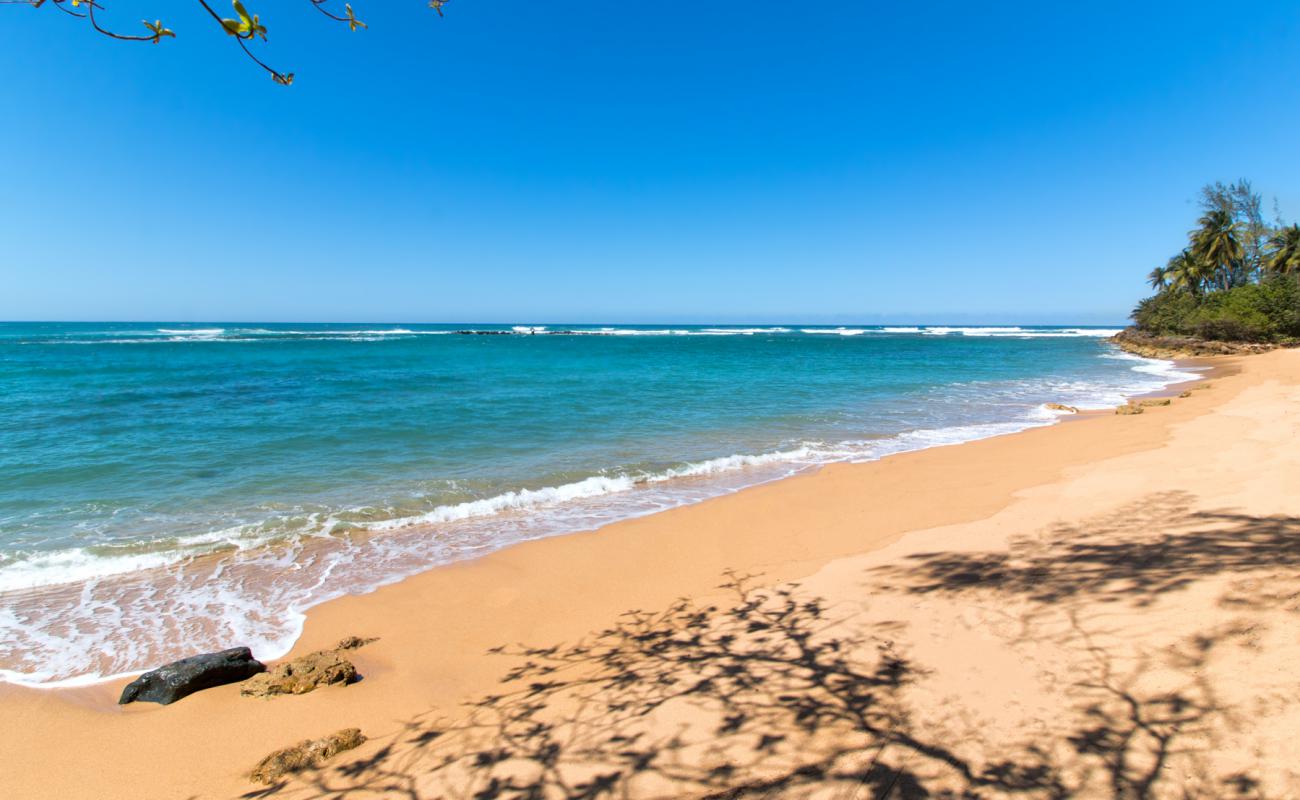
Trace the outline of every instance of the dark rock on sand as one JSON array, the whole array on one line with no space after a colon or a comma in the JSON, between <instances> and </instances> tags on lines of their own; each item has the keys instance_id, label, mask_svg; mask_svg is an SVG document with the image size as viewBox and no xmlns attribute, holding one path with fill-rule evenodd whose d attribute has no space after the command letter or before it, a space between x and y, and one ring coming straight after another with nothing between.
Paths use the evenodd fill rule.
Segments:
<instances>
[{"instance_id":1,"label":"dark rock on sand","mask_svg":"<svg viewBox=\"0 0 1300 800\"><path fill-rule=\"evenodd\" d=\"M306 769L320 767L329 759L340 753L357 747L367 740L358 728L349 728L315 740L304 740L296 745L276 751L263 759L249 774L253 781L268 785L272 784L281 777Z\"/></svg>"},{"instance_id":2,"label":"dark rock on sand","mask_svg":"<svg viewBox=\"0 0 1300 800\"><path fill-rule=\"evenodd\" d=\"M137 701L154 702L166 705L198 691L247 679L265 671L266 666L253 658L249 647L240 647L217 652L185 658L146 673L125 687L118 702L124 704Z\"/></svg>"}]
</instances>

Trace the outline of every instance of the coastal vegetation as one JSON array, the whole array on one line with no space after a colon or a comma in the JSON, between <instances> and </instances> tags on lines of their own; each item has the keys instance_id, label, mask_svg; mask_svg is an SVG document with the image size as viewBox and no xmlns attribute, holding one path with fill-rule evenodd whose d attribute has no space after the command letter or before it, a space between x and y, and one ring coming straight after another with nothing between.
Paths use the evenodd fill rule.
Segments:
<instances>
[{"instance_id":1,"label":"coastal vegetation","mask_svg":"<svg viewBox=\"0 0 1300 800\"><path fill-rule=\"evenodd\" d=\"M130 34L111 27L97 15L106 13L105 4L96 0L0 0L0 4L23 5L39 8L46 5L68 16L82 20L96 33L119 41L159 43L165 38L176 38L176 33L159 19L152 22L143 19L142 24L147 32L143 34ZM229 18L222 17L206 0L196 0L206 15L226 34L231 37L246 56L259 67L266 71L277 84L288 86L293 83L295 73L277 70L260 59L249 47L259 39L266 42L268 31L259 14L250 12L241 0L231 0L234 16ZM335 0L304 0L315 10L330 20L345 24L352 31L368 28L368 24L357 18L351 4L343 3L341 10ZM427 5L441 17L447 0L428 0Z\"/></svg>"},{"instance_id":2,"label":"coastal vegetation","mask_svg":"<svg viewBox=\"0 0 1300 800\"><path fill-rule=\"evenodd\" d=\"M1300 224L1285 224L1280 218L1270 225L1262 218L1260 197L1246 179L1230 184L1216 183L1203 187L1200 199L1201 214L1184 247L1164 264L1152 270L1147 278L1156 294L1141 301L1132 314L1139 333L1156 336L1191 337L1199 340L1260 343L1289 341L1300 337Z\"/></svg>"}]
</instances>

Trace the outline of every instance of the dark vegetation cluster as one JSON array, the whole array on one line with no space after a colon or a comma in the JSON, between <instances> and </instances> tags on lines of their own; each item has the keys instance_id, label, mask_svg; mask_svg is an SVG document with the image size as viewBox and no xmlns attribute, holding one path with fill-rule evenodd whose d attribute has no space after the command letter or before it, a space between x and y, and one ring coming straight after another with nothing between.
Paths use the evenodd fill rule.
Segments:
<instances>
[{"instance_id":1,"label":"dark vegetation cluster","mask_svg":"<svg viewBox=\"0 0 1300 800\"><path fill-rule=\"evenodd\" d=\"M1138 330L1161 336L1188 336L1208 340L1243 342L1284 342L1300 338L1300 224L1287 225L1277 218L1271 225L1262 218L1260 197L1247 180L1230 184L1216 183L1203 187L1200 202L1202 213L1184 248L1164 265L1152 270L1148 277L1157 294L1141 301L1132 314Z\"/></svg>"}]
</instances>

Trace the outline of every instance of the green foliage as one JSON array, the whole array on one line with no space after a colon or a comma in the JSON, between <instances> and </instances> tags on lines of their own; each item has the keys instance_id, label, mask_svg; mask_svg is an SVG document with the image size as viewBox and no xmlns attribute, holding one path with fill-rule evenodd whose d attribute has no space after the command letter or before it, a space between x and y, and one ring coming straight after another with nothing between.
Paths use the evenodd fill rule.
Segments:
<instances>
[{"instance_id":1,"label":"green foliage","mask_svg":"<svg viewBox=\"0 0 1300 800\"><path fill-rule=\"evenodd\" d=\"M1289 276L1272 276L1262 281L1197 296L1189 292L1167 291L1141 301L1132 314L1138 329L1158 335L1178 335L1229 341L1270 341L1300 337L1300 282Z\"/></svg>"},{"instance_id":2,"label":"green foliage","mask_svg":"<svg viewBox=\"0 0 1300 800\"><path fill-rule=\"evenodd\" d=\"M1233 219L1234 235L1239 241L1241 249L1238 259L1234 285L1238 285L1259 274L1264 265L1264 248L1271 230L1263 218L1261 197L1254 191L1250 181L1242 179L1230 184L1215 182L1202 188L1200 204L1203 212L1222 211Z\"/></svg>"},{"instance_id":3,"label":"green foliage","mask_svg":"<svg viewBox=\"0 0 1300 800\"><path fill-rule=\"evenodd\" d=\"M1131 314L1139 330L1158 335L1194 336L1204 339L1231 341L1269 341L1300 337L1300 225L1285 226L1279 219L1276 229L1262 222L1260 198L1245 179L1230 184L1216 183L1203 187L1200 204L1203 212L1184 249L1147 275L1148 283L1159 293L1140 302Z\"/></svg>"},{"instance_id":4,"label":"green foliage","mask_svg":"<svg viewBox=\"0 0 1300 800\"><path fill-rule=\"evenodd\" d=\"M1138 328L1147 332L1160 335L1188 335L1185 322L1195 311L1198 305L1198 299L1188 291L1163 291L1158 294L1140 301L1132 313L1132 317Z\"/></svg>"},{"instance_id":5,"label":"green foliage","mask_svg":"<svg viewBox=\"0 0 1300 800\"><path fill-rule=\"evenodd\" d=\"M259 16L255 14L250 14L239 0L233 0L232 5L239 19L222 19L221 24L227 33L238 38L249 39L256 37L266 40L267 29L260 21Z\"/></svg>"},{"instance_id":6,"label":"green foliage","mask_svg":"<svg viewBox=\"0 0 1300 800\"><path fill-rule=\"evenodd\" d=\"M1189 249L1191 258L1204 273L1202 281L1215 288L1226 289L1243 282L1243 250L1238 233L1239 224L1230 210L1216 208L1207 211L1198 221L1199 227L1188 234L1191 245Z\"/></svg>"},{"instance_id":7,"label":"green foliage","mask_svg":"<svg viewBox=\"0 0 1300 800\"><path fill-rule=\"evenodd\" d=\"M1295 224L1278 229L1269 241L1268 269L1277 274L1300 274L1300 225Z\"/></svg>"},{"instance_id":8,"label":"green foliage","mask_svg":"<svg viewBox=\"0 0 1300 800\"><path fill-rule=\"evenodd\" d=\"M222 18L207 0L196 0L211 19L217 23L224 32L232 37L246 56L269 74L276 83L287 86L293 83L295 73L276 70L258 58L248 44L256 40L267 41L267 29L258 15L248 11L241 0L231 0L236 18ZM0 0L0 4L23 5L39 8L48 4L70 17L86 20L97 33L122 41L136 41L158 43L164 38L175 38L176 34L159 20L152 23L142 21L149 33L145 35L130 35L118 33L103 26L97 18L97 13L105 11L105 4L99 0ZM330 9L338 0L305 0L315 9L327 18L347 25L351 31L368 28L367 24L357 18L351 5L345 3L341 14ZM429 0L428 4L441 18L446 0Z\"/></svg>"},{"instance_id":9,"label":"green foliage","mask_svg":"<svg viewBox=\"0 0 1300 800\"><path fill-rule=\"evenodd\" d=\"M1192 329L1195 336L1203 340L1256 343L1269 341L1270 337L1259 327L1230 318L1215 318L1202 321L1194 325Z\"/></svg>"},{"instance_id":10,"label":"green foliage","mask_svg":"<svg viewBox=\"0 0 1300 800\"><path fill-rule=\"evenodd\" d=\"M346 17L350 30L355 31L359 28L368 28L367 24L357 19L351 5L346 3L345 8Z\"/></svg>"},{"instance_id":11,"label":"green foliage","mask_svg":"<svg viewBox=\"0 0 1300 800\"><path fill-rule=\"evenodd\" d=\"M163 37L168 37L175 38L175 33L171 30L164 27L160 20L156 20L153 24L147 21L143 21L144 26L151 31L153 44L159 43Z\"/></svg>"}]
</instances>

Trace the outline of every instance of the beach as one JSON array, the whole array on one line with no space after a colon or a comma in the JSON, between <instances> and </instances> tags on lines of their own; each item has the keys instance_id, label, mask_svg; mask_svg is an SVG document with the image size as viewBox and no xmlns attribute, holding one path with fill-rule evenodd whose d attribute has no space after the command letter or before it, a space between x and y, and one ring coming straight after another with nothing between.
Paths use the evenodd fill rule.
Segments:
<instances>
[{"instance_id":1,"label":"beach","mask_svg":"<svg viewBox=\"0 0 1300 800\"><path fill-rule=\"evenodd\" d=\"M609 4L551 6L315 0L292 11L242 0L163 3L146 18L108 0L0 0L0 60L11 64L5 130L13 142L90 145L10 148L0 250L0 800L1300 800L1300 163L1291 158L1297 95L1282 77L1300 65L1293 3L1141 8L1122 15L1071 6L809 4L777 14L745 3L693 5L688 18Z\"/></svg>"},{"instance_id":2,"label":"beach","mask_svg":"<svg viewBox=\"0 0 1300 800\"><path fill-rule=\"evenodd\" d=\"M1300 351L1282 350L1246 358L1214 360L1210 383L1132 417L1103 413L1014 434L820 470L584 533L528 542L313 608L290 657L329 647L346 635L378 639L352 654L363 681L269 701L240 696L238 684L210 689L167 707L113 704L126 680L75 689L1 688L0 794L9 797L164 798L331 797L586 796L908 796L966 790L985 796L1204 797L1300 796L1297 614L1300 454L1296 452ZM353 726L370 741L270 789L249 782L247 772L270 751Z\"/></svg>"}]
</instances>

